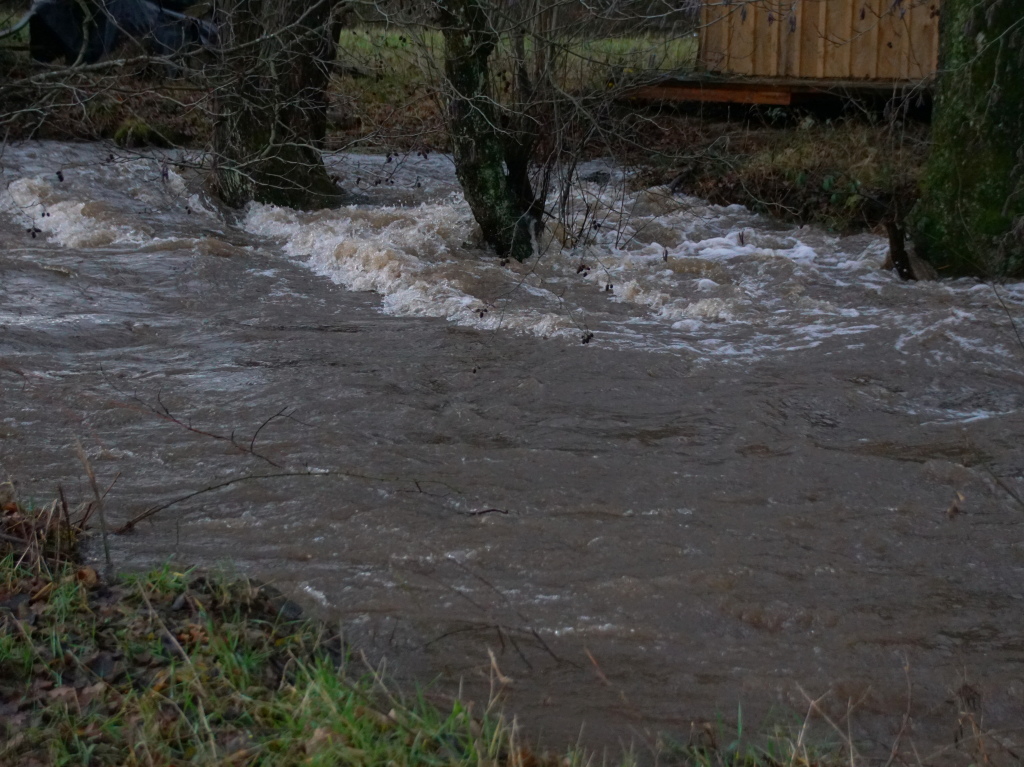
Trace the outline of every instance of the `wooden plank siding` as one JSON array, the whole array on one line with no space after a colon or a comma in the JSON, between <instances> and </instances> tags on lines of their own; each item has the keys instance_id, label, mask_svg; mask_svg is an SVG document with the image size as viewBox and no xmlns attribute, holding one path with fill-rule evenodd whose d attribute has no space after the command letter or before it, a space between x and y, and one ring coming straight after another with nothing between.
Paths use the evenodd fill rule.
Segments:
<instances>
[{"instance_id":1,"label":"wooden plank siding","mask_svg":"<svg viewBox=\"0 0 1024 767\"><path fill-rule=\"evenodd\" d=\"M757 77L872 81L917 82L931 78L938 66L938 17L940 0L705 0L702 10L697 69L710 73Z\"/></svg>"}]
</instances>

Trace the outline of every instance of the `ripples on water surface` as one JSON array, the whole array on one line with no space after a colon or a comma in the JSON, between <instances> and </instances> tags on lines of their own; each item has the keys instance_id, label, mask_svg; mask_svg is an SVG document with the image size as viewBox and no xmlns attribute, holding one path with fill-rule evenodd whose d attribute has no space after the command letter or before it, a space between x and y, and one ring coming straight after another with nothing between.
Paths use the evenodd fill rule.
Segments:
<instances>
[{"instance_id":1,"label":"ripples on water surface","mask_svg":"<svg viewBox=\"0 0 1024 767\"><path fill-rule=\"evenodd\" d=\"M867 749L886 754L907 707L905 667L909 669L913 741L922 748L950 745L957 718L955 690L967 682L980 691L987 724L1019 744L1024 711L1024 518L1021 446L1022 352L1009 318L1021 320L1024 291L1018 283L995 288L969 280L907 284L880 270L886 243L874 235L839 238L812 228L795 229L658 188L626 193L615 167L593 163L575 204L586 237L574 246L560 227L542 236L542 258L524 267L485 257L446 158L339 157L335 168L367 202L333 211L302 213L258 205L228 221L188 175L158 158L114 156L97 146L30 144L5 150L0 198L0 460L28 491L46 498L57 482L81 488L69 446L82 438L107 482L120 472L110 511L124 519L153 503L253 472L311 474L242 483L180 503L116 542L121 561L140 566L168 558L233 567L279 583L347 626L351 637L402 675L465 682L473 695L486 694L492 648L503 672L514 678L507 703L532 729L560 742L574 737L584 720L597 743L690 731L690 722L743 706L747 719L806 710L800 686L839 716L855 701L855 729ZM961 514L946 513L959 492Z\"/></svg>"}]
</instances>

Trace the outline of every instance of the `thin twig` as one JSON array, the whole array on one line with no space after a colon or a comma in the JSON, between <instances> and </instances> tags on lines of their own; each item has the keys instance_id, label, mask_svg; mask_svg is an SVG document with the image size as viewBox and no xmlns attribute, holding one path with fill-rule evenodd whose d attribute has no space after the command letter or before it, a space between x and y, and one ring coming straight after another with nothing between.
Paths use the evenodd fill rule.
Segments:
<instances>
[{"instance_id":1,"label":"thin twig","mask_svg":"<svg viewBox=\"0 0 1024 767\"><path fill-rule=\"evenodd\" d=\"M377 477L348 471L326 471L305 469L307 470L287 471L240 476L190 492L163 503L148 508L135 516L113 531L115 535L128 533L140 522L172 506L204 494L212 492L244 482L258 480L297 477L331 478L340 477L360 479L378 482L411 482L419 486L419 481L382 477ZM443 485L443 482L430 480Z\"/></svg>"},{"instance_id":2,"label":"thin twig","mask_svg":"<svg viewBox=\"0 0 1024 767\"><path fill-rule=\"evenodd\" d=\"M106 577L108 581L112 580L114 574L114 567L110 552L107 527L103 502L103 495L100 491L94 471L80 442L76 440L76 455L82 463L86 471L90 486L92 490L100 522L106 569Z\"/></svg>"},{"instance_id":3,"label":"thin twig","mask_svg":"<svg viewBox=\"0 0 1024 767\"><path fill-rule=\"evenodd\" d=\"M1016 492L1004 482L1002 478L997 475L989 468L983 465L982 467L993 480L1000 487L1015 501L1021 506L1024 507L1024 499Z\"/></svg>"},{"instance_id":4,"label":"thin twig","mask_svg":"<svg viewBox=\"0 0 1024 767\"><path fill-rule=\"evenodd\" d=\"M1009 320L1019 345L1022 350L1024 350L1024 340L1021 335L1016 323L1009 309L997 289L995 283L990 284L994 294L1005 312Z\"/></svg>"}]
</instances>

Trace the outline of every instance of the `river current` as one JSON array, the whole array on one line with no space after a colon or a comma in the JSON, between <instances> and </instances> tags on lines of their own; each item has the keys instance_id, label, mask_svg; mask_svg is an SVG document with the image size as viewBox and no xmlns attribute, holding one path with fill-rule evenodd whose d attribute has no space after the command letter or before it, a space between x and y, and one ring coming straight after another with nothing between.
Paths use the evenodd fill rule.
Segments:
<instances>
[{"instance_id":1,"label":"river current","mask_svg":"<svg viewBox=\"0 0 1024 767\"><path fill-rule=\"evenodd\" d=\"M0 469L29 497L47 501L60 483L73 498L89 495L73 447L80 440L109 493L108 514L119 524L157 504L171 504L113 542L114 561L125 570L172 561L224 567L274 583L320 616L340 624L353 644L398 677L462 692L483 704L493 691L534 742L654 747L660 734L685 741L705 721L800 725L812 699L866 753L956 761L956 733L971 715L1005 748L1024 749L1024 351L1024 286L962 280L904 283L881 268L888 246L878 235L839 237L811 227L796 228L658 188L634 191L613 164L591 163L567 204L569 226L548 229L534 263L503 263L485 254L447 157L342 155L330 161L358 204L307 214L255 204L242 213L223 211L207 198L185 155L129 155L97 145L30 143L5 147L0 162Z\"/></svg>"}]
</instances>

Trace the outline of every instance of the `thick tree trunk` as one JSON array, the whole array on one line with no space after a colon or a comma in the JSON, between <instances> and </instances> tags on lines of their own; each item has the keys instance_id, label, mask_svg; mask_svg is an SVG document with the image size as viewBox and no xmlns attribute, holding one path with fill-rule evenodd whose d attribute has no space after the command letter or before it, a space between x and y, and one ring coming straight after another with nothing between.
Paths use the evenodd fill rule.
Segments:
<instances>
[{"instance_id":1,"label":"thick tree trunk","mask_svg":"<svg viewBox=\"0 0 1024 767\"><path fill-rule=\"evenodd\" d=\"M456 172L465 195L487 243L501 256L524 261L533 255L532 229L538 218L523 158L515 154L515 137L503 130L489 90L489 59L497 43L497 34L492 30L480 0L443 0L439 5L445 45L445 91Z\"/></svg>"},{"instance_id":2,"label":"thick tree trunk","mask_svg":"<svg viewBox=\"0 0 1024 767\"><path fill-rule=\"evenodd\" d=\"M342 202L342 193L329 176L322 161L321 150L326 132L326 92L338 40L331 40L331 0L227 0L221 6L221 58L217 89L217 121L214 139L216 161L215 184L217 193L228 205L237 206L253 201L307 209L333 206Z\"/></svg>"},{"instance_id":3,"label":"thick tree trunk","mask_svg":"<svg viewBox=\"0 0 1024 767\"><path fill-rule=\"evenodd\" d=\"M942 72L939 79L933 126L933 144L923 184L923 197L910 216L910 232L918 253L937 267L944 276L971 274L992 277L1024 277L1024 62L1024 27L1021 23L1021 0L942 0Z\"/></svg>"}]
</instances>

